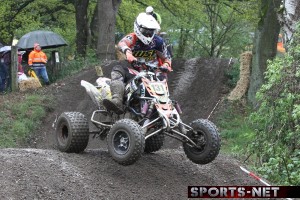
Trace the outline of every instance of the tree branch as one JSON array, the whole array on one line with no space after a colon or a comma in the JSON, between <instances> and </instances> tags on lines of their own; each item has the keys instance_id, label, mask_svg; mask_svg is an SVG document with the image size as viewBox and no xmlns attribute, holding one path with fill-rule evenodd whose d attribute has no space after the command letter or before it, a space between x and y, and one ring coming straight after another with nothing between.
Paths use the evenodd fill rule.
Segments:
<instances>
[{"instance_id":1,"label":"tree branch","mask_svg":"<svg viewBox=\"0 0 300 200\"><path fill-rule=\"evenodd\" d=\"M22 5L22 3L18 4L21 6L17 7L16 6L16 2L12 3L11 6L11 11L15 10L13 11L15 11L14 15L12 15L10 16L10 20L11 20L15 19L18 14L26 7L31 3L35 1L33 0L27 0L29 1L25 1Z\"/></svg>"}]
</instances>

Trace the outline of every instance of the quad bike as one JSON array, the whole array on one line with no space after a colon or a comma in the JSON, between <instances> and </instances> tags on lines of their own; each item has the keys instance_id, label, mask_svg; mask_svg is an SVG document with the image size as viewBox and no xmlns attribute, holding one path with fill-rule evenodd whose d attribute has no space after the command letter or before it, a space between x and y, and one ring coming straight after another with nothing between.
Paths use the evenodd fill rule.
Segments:
<instances>
[{"instance_id":1,"label":"quad bike","mask_svg":"<svg viewBox=\"0 0 300 200\"><path fill-rule=\"evenodd\" d=\"M182 123L180 115L182 112L179 105L176 101L170 99L168 87L166 79L161 80L156 65L136 62L135 65L141 68L140 72L133 70L129 70L136 75L125 87L124 104L124 114L118 115L108 110L103 106L102 101L105 98L111 98L110 87L109 89L110 79L102 77L96 80L97 86L82 80L81 84L86 90L89 95L98 108L92 114L90 121L97 127L97 131L90 132L87 118L82 113L76 112L66 112L61 114L57 120L55 134L58 150L65 152L74 152L78 153L84 151L87 146L89 138L89 134L95 134L103 140L106 138L109 153L116 162L123 165L129 165L134 163L141 157L143 153L149 153L157 151L162 148L166 136L174 138L182 142L184 152L191 161L198 164L207 164L214 160L218 155L220 148L220 139L218 131L215 125L210 121L206 119L198 119L189 124Z\"/></svg>"}]
</instances>

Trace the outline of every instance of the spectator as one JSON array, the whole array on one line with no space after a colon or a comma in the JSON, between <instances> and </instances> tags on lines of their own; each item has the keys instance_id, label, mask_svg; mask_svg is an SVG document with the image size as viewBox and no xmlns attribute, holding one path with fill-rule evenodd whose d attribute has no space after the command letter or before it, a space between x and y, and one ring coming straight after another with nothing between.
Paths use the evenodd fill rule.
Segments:
<instances>
[{"instance_id":1,"label":"spectator","mask_svg":"<svg viewBox=\"0 0 300 200\"><path fill-rule=\"evenodd\" d=\"M24 71L22 65L22 56L21 52L18 52L18 72L20 72L24 73Z\"/></svg>"},{"instance_id":2,"label":"spectator","mask_svg":"<svg viewBox=\"0 0 300 200\"><path fill-rule=\"evenodd\" d=\"M156 34L163 38L165 41L167 48L168 51L172 59L173 55L173 47L169 42L166 37L166 32L160 32L160 29L158 29ZM148 6L146 9L146 14L151 15L154 17L159 24L160 26L162 22L161 16L156 12L154 12L154 10L152 6Z\"/></svg>"},{"instance_id":3,"label":"spectator","mask_svg":"<svg viewBox=\"0 0 300 200\"><path fill-rule=\"evenodd\" d=\"M11 52L9 51L7 51L3 53L1 57L1 63L0 70L1 82L0 91L3 93L5 93L5 90L10 87L10 75L9 71L11 63Z\"/></svg>"},{"instance_id":4,"label":"spectator","mask_svg":"<svg viewBox=\"0 0 300 200\"><path fill-rule=\"evenodd\" d=\"M146 13L153 16L159 24L160 26L162 21L161 19L161 16L156 12L154 12L154 10L152 6L148 6L146 9Z\"/></svg>"},{"instance_id":5,"label":"spectator","mask_svg":"<svg viewBox=\"0 0 300 200\"><path fill-rule=\"evenodd\" d=\"M40 45L37 43L35 43L34 46L34 50L30 52L28 59L28 64L35 72L38 77L43 79L43 80L46 85L50 85L49 80L46 68L47 58L46 54L42 51Z\"/></svg>"},{"instance_id":6,"label":"spectator","mask_svg":"<svg viewBox=\"0 0 300 200\"><path fill-rule=\"evenodd\" d=\"M3 60L1 57L0 68L0 94L4 94L5 90L5 80L4 69L4 65L2 61Z\"/></svg>"}]
</instances>

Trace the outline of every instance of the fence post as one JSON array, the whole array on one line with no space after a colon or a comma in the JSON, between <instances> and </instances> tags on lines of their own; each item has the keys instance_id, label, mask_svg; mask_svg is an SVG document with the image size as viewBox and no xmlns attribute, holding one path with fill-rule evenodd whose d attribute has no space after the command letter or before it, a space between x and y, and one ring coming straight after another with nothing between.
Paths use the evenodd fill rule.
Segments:
<instances>
[{"instance_id":1,"label":"fence post","mask_svg":"<svg viewBox=\"0 0 300 200\"><path fill-rule=\"evenodd\" d=\"M18 91L18 80L17 76L18 78L17 72L18 74L18 61L17 46L12 46L11 49L11 88L13 92L16 91Z\"/></svg>"}]
</instances>

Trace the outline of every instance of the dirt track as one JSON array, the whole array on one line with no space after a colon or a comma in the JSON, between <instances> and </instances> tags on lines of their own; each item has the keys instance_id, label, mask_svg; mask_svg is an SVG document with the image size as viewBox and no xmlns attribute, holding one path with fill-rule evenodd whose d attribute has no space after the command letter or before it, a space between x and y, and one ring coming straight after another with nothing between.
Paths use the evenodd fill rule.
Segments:
<instances>
[{"instance_id":1,"label":"dirt track","mask_svg":"<svg viewBox=\"0 0 300 200\"><path fill-rule=\"evenodd\" d=\"M40 129L31 139L30 143L26 148L18 149L0 149L1 172L0 177L1 182L0 199L187 199L187 186L192 185L257 185L258 182L249 177L239 169L240 164L235 160L225 155L220 154L215 161L206 165L196 165L187 159L177 141L169 140L163 149L153 154L146 154L134 164L129 166L123 166L118 164L111 159L106 148L106 143L98 138L91 139L86 152L79 154L69 154L60 152L55 148L52 125L57 115L65 111L79 111L89 116L94 107L92 102L80 85L80 80L85 80L93 83L97 77L94 69L86 69L80 73L44 89L46 93L51 93L56 97L55 110L48 115ZM228 60L211 60L193 59L188 61L174 61L174 72L169 77L170 91L182 106L184 112L183 121L189 122L198 118L207 118L218 101L224 93L224 72L228 64ZM115 63L103 67L104 74L108 76L111 68Z\"/></svg>"}]
</instances>

